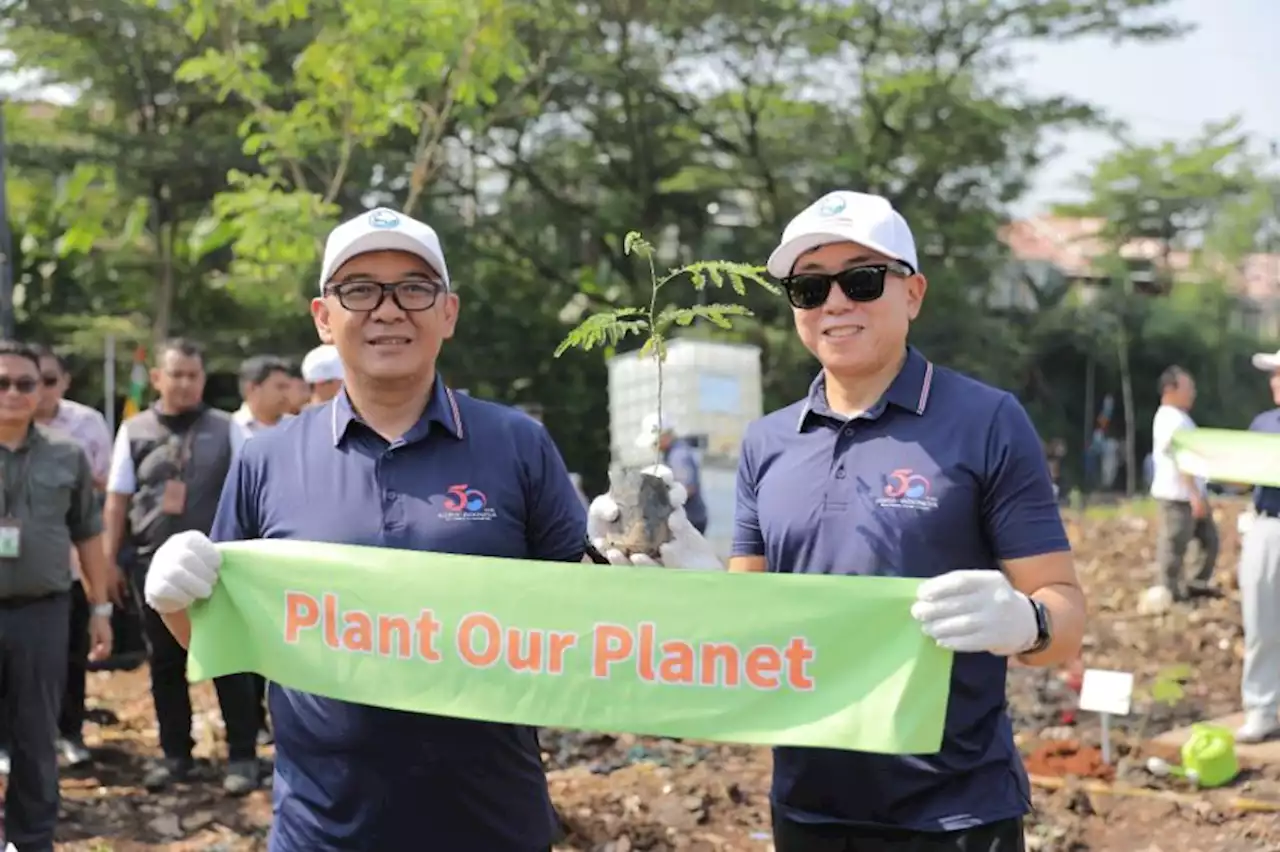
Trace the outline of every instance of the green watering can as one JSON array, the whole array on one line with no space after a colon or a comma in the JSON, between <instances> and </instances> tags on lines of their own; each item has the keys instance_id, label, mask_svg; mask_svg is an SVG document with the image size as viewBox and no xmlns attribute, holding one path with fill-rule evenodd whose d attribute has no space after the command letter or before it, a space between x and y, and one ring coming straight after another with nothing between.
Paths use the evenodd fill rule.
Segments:
<instances>
[{"instance_id":1,"label":"green watering can","mask_svg":"<svg viewBox=\"0 0 1280 852\"><path fill-rule=\"evenodd\" d=\"M1239 769L1233 732L1221 726L1201 723L1192 725L1191 735L1181 748L1182 768L1189 777L1194 772L1194 779L1199 786L1209 788L1220 787L1232 781L1238 775Z\"/></svg>"}]
</instances>

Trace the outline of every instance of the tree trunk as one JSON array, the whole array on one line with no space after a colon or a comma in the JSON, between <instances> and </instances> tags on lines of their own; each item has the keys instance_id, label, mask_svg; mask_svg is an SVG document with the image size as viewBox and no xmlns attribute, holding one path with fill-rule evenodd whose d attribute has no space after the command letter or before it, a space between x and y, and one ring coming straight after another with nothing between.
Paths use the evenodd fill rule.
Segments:
<instances>
[{"instance_id":1,"label":"tree trunk","mask_svg":"<svg viewBox=\"0 0 1280 852\"><path fill-rule=\"evenodd\" d=\"M153 295L153 313L152 336L153 344L157 345L169 337L174 295L174 269L173 246L178 223L169 221L161 190L157 189L153 196L153 231L155 235L158 275Z\"/></svg>"}]
</instances>

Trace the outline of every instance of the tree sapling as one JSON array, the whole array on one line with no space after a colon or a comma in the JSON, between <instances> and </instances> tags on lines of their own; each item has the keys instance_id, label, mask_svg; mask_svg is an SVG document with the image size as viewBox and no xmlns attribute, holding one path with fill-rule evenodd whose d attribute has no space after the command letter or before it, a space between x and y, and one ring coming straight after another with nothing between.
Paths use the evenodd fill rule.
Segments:
<instances>
[{"instance_id":1,"label":"tree sapling","mask_svg":"<svg viewBox=\"0 0 1280 852\"><path fill-rule=\"evenodd\" d=\"M751 312L741 304L708 304L680 307L669 305L659 310L658 298L661 288L686 275L696 290L702 291L708 284L721 289L727 283L740 296L746 296L747 282L752 282L777 295L779 288L763 276L763 268L730 261L697 261L672 270L659 278L655 268L654 247L634 230L624 237L624 253L639 255L647 261L650 275L649 307L623 307L600 312L586 318L556 347L555 358L572 348L588 351L598 346L612 346L629 336L645 336L640 355L654 358L656 369L658 421L662 423L663 377L667 335L675 326L687 327L700 318L726 330L732 329L731 317L752 316ZM660 546L670 540L669 518L671 513L668 484L660 477L636 469L611 473L611 493L620 510L620 534L607 544L628 554L644 553L658 559ZM655 465L663 463L663 454L654 435Z\"/></svg>"}]
</instances>

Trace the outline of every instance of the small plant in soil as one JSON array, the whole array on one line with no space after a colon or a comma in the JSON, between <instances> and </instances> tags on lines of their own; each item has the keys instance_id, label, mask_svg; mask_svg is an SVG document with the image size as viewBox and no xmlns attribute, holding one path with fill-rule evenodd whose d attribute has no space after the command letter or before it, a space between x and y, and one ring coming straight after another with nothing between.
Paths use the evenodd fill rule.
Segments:
<instances>
[{"instance_id":1,"label":"small plant in soil","mask_svg":"<svg viewBox=\"0 0 1280 852\"><path fill-rule=\"evenodd\" d=\"M1148 705L1133 736L1132 745L1128 755L1130 760L1136 760L1142 750L1145 735L1155 711L1161 706L1172 709L1185 698L1185 684L1193 675L1190 664L1175 664L1167 667L1158 672L1148 688Z\"/></svg>"},{"instance_id":2,"label":"small plant in soil","mask_svg":"<svg viewBox=\"0 0 1280 852\"><path fill-rule=\"evenodd\" d=\"M654 358L656 366L657 416L662 423L663 370L669 333L678 327L688 327L700 318L724 330L732 329L732 318L753 315L741 304L702 304L684 307L671 304L660 307L658 294L669 284L686 277L698 292L710 286L721 289L728 285L739 296L746 297L748 282L778 294L779 288L763 276L763 268L730 261L697 261L658 275L654 258L654 247L634 230L625 235L624 250L627 255L638 255L646 260L650 278L649 306L612 308L589 316L567 335L554 352L557 358L570 349L589 351L597 347L615 347L627 337L644 337L640 355ZM611 474L610 492L620 508L620 534L607 544L629 554L643 553L658 558L660 546L670 540L669 518L671 513L668 484L658 476L636 470L625 470ZM655 464L661 464L664 458L655 438Z\"/></svg>"}]
</instances>

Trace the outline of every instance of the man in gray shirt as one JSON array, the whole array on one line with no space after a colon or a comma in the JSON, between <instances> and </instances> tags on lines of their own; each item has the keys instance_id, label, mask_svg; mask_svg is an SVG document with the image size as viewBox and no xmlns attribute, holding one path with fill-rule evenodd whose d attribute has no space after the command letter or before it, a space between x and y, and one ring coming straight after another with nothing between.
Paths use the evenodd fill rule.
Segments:
<instances>
[{"instance_id":1,"label":"man in gray shirt","mask_svg":"<svg viewBox=\"0 0 1280 852\"><path fill-rule=\"evenodd\" d=\"M11 770L5 798L5 839L23 852L51 852L59 807L58 764L58 718L66 682L72 583L71 550L76 547L91 613L89 626L91 659L104 659L111 653L111 604L107 602L107 588L111 581L101 535L101 516L87 454L71 439L34 425L41 374L39 356L28 345L0 340L0 679L5 685L2 711L10 722Z\"/></svg>"},{"instance_id":2,"label":"man in gray shirt","mask_svg":"<svg viewBox=\"0 0 1280 852\"><path fill-rule=\"evenodd\" d=\"M173 534L193 530L209 532L226 475L246 436L229 414L209 407L203 402L205 375L202 349L190 340L170 340L160 346L150 380L159 397L154 405L124 422L118 432L108 476L105 521L108 555L114 562L127 528L137 552L135 571L141 588L155 551ZM147 789L158 790L188 777L193 769L192 710L186 673L187 653L173 638L154 610L144 607L144 628L151 647L151 686L164 757L143 779ZM227 734L229 757L223 789L234 795L243 795L255 788L260 780L256 752L258 721L251 676L243 674L214 679Z\"/></svg>"}]
</instances>

